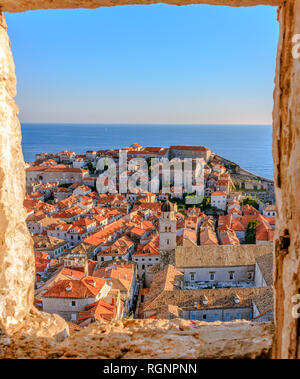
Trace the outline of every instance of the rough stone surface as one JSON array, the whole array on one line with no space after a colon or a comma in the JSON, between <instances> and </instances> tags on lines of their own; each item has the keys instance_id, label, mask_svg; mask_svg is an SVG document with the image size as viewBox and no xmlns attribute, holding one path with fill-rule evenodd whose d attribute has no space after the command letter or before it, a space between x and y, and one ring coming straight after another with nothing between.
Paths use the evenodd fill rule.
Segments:
<instances>
[{"instance_id":1,"label":"rough stone surface","mask_svg":"<svg viewBox=\"0 0 300 379\"><path fill-rule=\"evenodd\" d=\"M170 321L166 320L127 320L104 324L96 323L76 333L61 343L45 338L38 338L20 333L10 336L0 335L0 358L108 358L112 359L149 358L264 358L270 357L272 343L273 325L269 323L254 323L237 321L228 323L201 323L191 328L190 322L178 319Z\"/></svg>"},{"instance_id":2,"label":"rough stone surface","mask_svg":"<svg viewBox=\"0 0 300 379\"><path fill-rule=\"evenodd\" d=\"M273 150L276 200L279 216L276 222L275 264L276 318L277 329L275 338L274 357L289 358L300 358L300 319L292 318L292 307L296 305L292 300L292 296L300 293L300 203L298 198L300 179L300 148L299 144L300 132L300 59L294 59L292 55L293 45L292 41L293 35L300 32L300 1L289 0L279 9L278 16L280 24L280 34L278 47L274 99L273 124Z\"/></svg>"},{"instance_id":3,"label":"rough stone surface","mask_svg":"<svg viewBox=\"0 0 300 379\"><path fill-rule=\"evenodd\" d=\"M66 8L95 8L103 6L131 5L136 4L147 4L164 3L172 5L206 4L215 5L242 6L270 5L273 6L279 5L285 0L2 0L1 3L0 10L6 12L20 12L28 10L43 9Z\"/></svg>"},{"instance_id":4,"label":"rough stone surface","mask_svg":"<svg viewBox=\"0 0 300 379\"><path fill-rule=\"evenodd\" d=\"M6 329L24 318L33 302L34 264L31 239L25 224L25 212L23 205L25 190L25 177L24 162L21 147L21 131L17 115L18 109L14 100L16 93L16 82L13 58L10 47L10 42L7 34L4 16L0 14L0 268L0 321Z\"/></svg>"},{"instance_id":5,"label":"rough stone surface","mask_svg":"<svg viewBox=\"0 0 300 379\"><path fill-rule=\"evenodd\" d=\"M50 314L36 310L35 308L31 308L31 309L25 317L22 323L18 323L16 327L10 329L10 336L16 333L25 335L29 335L33 337L42 338L47 338L54 339L54 341L59 342L63 341L67 337L69 336L69 327L67 322L57 314Z\"/></svg>"},{"instance_id":6,"label":"rough stone surface","mask_svg":"<svg viewBox=\"0 0 300 379\"><path fill-rule=\"evenodd\" d=\"M17 116L18 110L14 100L16 93L16 82L14 64L4 16L0 14L0 269L0 325L9 334L21 328L26 332L30 332L35 335L48 337L53 336L61 337L68 332L67 323L57 315L39 314L33 309L34 281L34 260L32 240L25 223L26 214L23 205L25 190L25 169L21 146L21 133L19 121Z\"/></svg>"}]
</instances>

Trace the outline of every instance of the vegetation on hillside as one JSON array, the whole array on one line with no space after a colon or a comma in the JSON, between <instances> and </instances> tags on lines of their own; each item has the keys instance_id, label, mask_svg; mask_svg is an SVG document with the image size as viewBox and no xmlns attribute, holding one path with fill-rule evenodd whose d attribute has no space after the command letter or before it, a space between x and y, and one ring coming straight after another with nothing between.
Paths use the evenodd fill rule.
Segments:
<instances>
[{"instance_id":1,"label":"vegetation on hillside","mask_svg":"<svg viewBox=\"0 0 300 379\"><path fill-rule=\"evenodd\" d=\"M252 198L248 197L245 200L244 198L242 204L244 205L248 204L252 206L257 209L259 209L259 204L257 200L257 199Z\"/></svg>"}]
</instances>

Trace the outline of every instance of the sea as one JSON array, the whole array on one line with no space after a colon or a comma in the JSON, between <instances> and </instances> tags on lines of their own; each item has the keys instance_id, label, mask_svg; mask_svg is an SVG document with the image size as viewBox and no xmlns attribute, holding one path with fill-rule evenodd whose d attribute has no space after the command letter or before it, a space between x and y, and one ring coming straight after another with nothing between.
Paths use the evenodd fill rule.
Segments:
<instances>
[{"instance_id":1,"label":"sea","mask_svg":"<svg viewBox=\"0 0 300 379\"><path fill-rule=\"evenodd\" d=\"M180 145L203 146L210 148L213 152L238 164L243 168L266 178L273 179L272 142L272 125L203 125L188 124L182 125L158 124L69 124L22 123L22 146L25 161L35 160L35 154L40 152L55 153L62 150L74 151L77 155L90 150L111 149L127 147L136 142L143 146L155 146L168 147L172 145Z\"/></svg>"}]
</instances>

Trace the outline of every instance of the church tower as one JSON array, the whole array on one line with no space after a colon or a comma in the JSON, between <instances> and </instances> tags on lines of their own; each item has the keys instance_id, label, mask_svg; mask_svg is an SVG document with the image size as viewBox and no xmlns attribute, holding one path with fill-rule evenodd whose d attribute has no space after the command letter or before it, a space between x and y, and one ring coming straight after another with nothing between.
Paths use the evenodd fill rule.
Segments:
<instances>
[{"instance_id":1,"label":"church tower","mask_svg":"<svg viewBox=\"0 0 300 379\"><path fill-rule=\"evenodd\" d=\"M174 264L175 262L176 235L176 224L177 222L175 216L175 212L178 206L173 204L168 201L166 201L162 206L161 210L161 214L159 220L159 247L161 262L161 267L163 267L167 264Z\"/></svg>"}]
</instances>

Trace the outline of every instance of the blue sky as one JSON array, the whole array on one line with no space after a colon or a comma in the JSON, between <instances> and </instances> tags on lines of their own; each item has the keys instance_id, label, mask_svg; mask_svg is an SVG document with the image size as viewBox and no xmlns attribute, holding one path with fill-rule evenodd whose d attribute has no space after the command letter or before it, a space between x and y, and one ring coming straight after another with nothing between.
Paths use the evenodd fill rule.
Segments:
<instances>
[{"instance_id":1,"label":"blue sky","mask_svg":"<svg viewBox=\"0 0 300 379\"><path fill-rule=\"evenodd\" d=\"M48 10L6 15L16 67L18 86L17 103L20 109L20 119L24 122L75 122L108 123L230 123L260 124L271 123L276 52L278 37L278 24L276 20L276 8L268 7L237 8L197 5L179 7L159 4L144 6L122 6L89 10Z\"/></svg>"}]
</instances>

